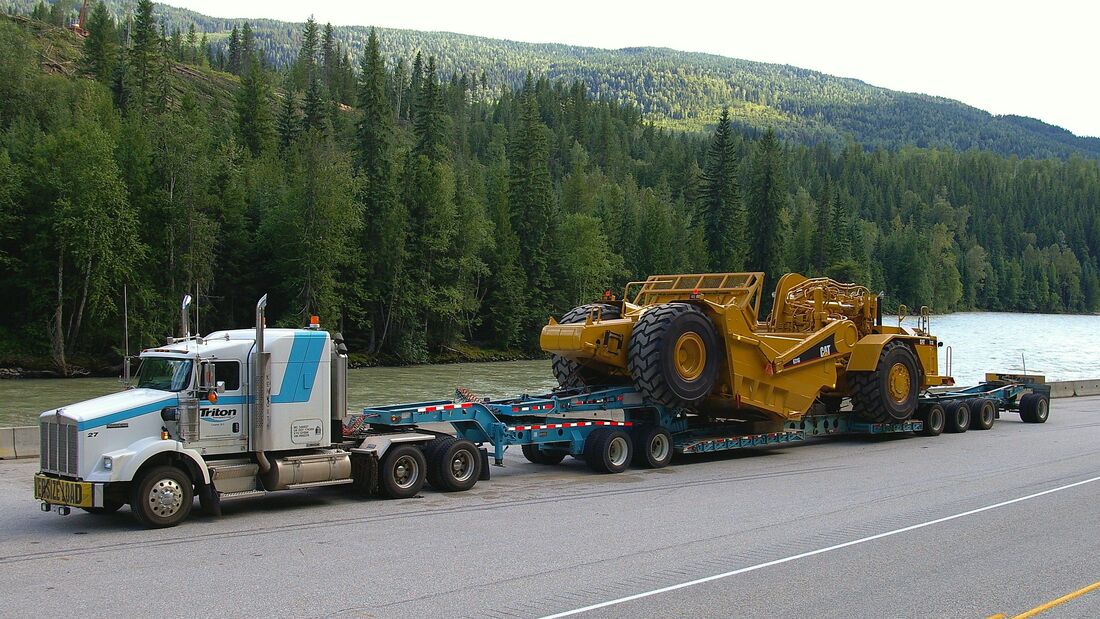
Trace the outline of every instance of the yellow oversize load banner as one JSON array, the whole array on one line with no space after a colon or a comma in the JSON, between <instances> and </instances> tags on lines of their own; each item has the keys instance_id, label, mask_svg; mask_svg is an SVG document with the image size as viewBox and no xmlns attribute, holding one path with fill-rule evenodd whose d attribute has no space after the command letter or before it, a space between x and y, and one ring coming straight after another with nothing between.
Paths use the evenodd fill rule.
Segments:
<instances>
[{"instance_id":1,"label":"yellow oversize load banner","mask_svg":"<svg viewBox=\"0 0 1100 619\"><path fill-rule=\"evenodd\" d=\"M93 507L93 491L91 483L70 481L53 478L38 474L35 477L35 487L34 494L35 498L52 504L66 505L78 507Z\"/></svg>"}]
</instances>

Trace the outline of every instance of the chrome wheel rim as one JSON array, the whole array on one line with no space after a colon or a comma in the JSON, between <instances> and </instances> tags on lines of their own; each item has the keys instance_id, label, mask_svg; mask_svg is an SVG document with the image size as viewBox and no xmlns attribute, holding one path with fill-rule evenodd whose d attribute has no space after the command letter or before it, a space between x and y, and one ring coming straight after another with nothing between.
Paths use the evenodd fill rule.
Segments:
<instances>
[{"instance_id":1,"label":"chrome wheel rim","mask_svg":"<svg viewBox=\"0 0 1100 619\"><path fill-rule=\"evenodd\" d=\"M455 480L459 482L465 482L473 475L474 466L472 456L467 450L464 449L457 452L453 457L451 461L451 471Z\"/></svg>"},{"instance_id":2,"label":"chrome wheel rim","mask_svg":"<svg viewBox=\"0 0 1100 619\"><path fill-rule=\"evenodd\" d=\"M399 488L406 489L412 487L415 483L419 474L419 467L417 461L411 456L405 455L396 459L393 466L393 478L395 483Z\"/></svg>"},{"instance_id":3,"label":"chrome wheel rim","mask_svg":"<svg viewBox=\"0 0 1100 619\"><path fill-rule=\"evenodd\" d=\"M183 488L175 479L165 478L157 481L151 488L147 497L150 511L159 518L170 518L180 511L183 505Z\"/></svg>"}]
</instances>

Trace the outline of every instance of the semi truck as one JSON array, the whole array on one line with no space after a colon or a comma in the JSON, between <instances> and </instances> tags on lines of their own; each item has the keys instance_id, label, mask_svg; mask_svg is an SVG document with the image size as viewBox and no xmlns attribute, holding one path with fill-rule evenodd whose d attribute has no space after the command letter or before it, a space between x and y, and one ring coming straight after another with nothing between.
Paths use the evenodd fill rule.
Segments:
<instances>
[{"instance_id":1,"label":"semi truck","mask_svg":"<svg viewBox=\"0 0 1100 619\"><path fill-rule=\"evenodd\" d=\"M632 465L649 468L668 466L674 454L690 454L800 443L811 437L841 434L915 433L928 435L989 428L1000 411L1019 411L1024 421L1046 422L1050 389L1034 376L983 383L978 387L939 394L921 392L908 416L881 420L820 396L800 414L764 417L745 407L716 412L662 400L624 379L564 385L548 393L489 400L460 389L451 399L371 407L347 415L347 350L341 335L323 330L314 318L306 329L266 328L266 295L257 302L254 328L218 331L202 336L187 334L187 300L181 307L184 336L141 352L135 383L125 391L44 412L40 415L41 471L35 475L34 494L44 510L67 515L75 507L97 515L114 512L127 504L140 524L154 528L175 526L187 518L197 497L204 510L219 515L222 501L288 490L339 485L354 493L400 499L417 495L426 484L443 493L467 490L489 477L492 464L503 466L506 449L518 446L528 461L552 466L572 454L600 473L619 473ZM804 363L840 363L824 353L820 359L806 357ZM917 335L899 327L899 336Z\"/></svg>"}]
</instances>

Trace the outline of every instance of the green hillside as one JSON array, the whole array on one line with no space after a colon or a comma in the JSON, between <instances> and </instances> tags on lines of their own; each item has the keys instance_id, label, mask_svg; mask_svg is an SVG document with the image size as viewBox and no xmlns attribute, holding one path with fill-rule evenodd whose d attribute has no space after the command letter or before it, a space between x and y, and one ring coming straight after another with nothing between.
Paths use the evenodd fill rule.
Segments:
<instances>
[{"instance_id":1,"label":"green hillside","mask_svg":"<svg viewBox=\"0 0 1100 619\"><path fill-rule=\"evenodd\" d=\"M582 79L592 96L638 107L646 119L662 126L691 130L710 130L723 106L730 106L733 125L758 130L773 126L782 138L809 144L823 142L840 147L850 138L869 148L898 148L905 145L989 150L1000 154L1034 157L1100 156L1100 137L1078 137L1065 130L1034 119L1011 116L996 116L954 100L878 88L855 79L835 77L807 69L668 49L643 47L611 50L553 44L534 44L449 33L379 29L383 55L392 62L413 57L417 50L433 58L444 77L453 73L485 76L490 86L520 87L528 71L553 79ZM287 67L296 56L303 24L261 19L249 19L258 49L270 67ZM214 54L225 51L228 31L244 21L215 18L158 3L156 10L170 32L177 29L185 34L193 23L199 31L219 35L211 39ZM336 37L358 60L368 35L368 27L336 27ZM135 0L108 0L108 5L117 17L131 12ZM28 13L35 0L9 1L13 11Z\"/></svg>"}]
</instances>

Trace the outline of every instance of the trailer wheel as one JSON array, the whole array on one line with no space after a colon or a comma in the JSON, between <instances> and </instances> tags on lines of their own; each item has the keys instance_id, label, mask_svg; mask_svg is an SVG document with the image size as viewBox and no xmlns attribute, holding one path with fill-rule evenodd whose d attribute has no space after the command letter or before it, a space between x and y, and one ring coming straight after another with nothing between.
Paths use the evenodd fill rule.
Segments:
<instances>
[{"instance_id":1,"label":"trailer wheel","mask_svg":"<svg viewBox=\"0 0 1100 619\"><path fill-rule=\"evenodd\" d=\"M583 387L606 379L605 375L586 367L571 359L551 353L552 371L560 386L567 388ZM617 319L621 317L621 309L615 305L601 303L584 305L573 308L561 317L560 324L572 324L585 322L589 314L594 310L599 309L602 319Z\"/></svg>"},{"instance_id":2,"label":"trailer wheel","mask_svg":"<svg viewBox=\"0 0 1100 619\"><path fill-rule=\"evenodd\" d=\"M633 441L634 453L632 459L634 466L650 468L662 468L670 464L673 454L673 445L671 435L669 431L659 426L639 426L633 434Z\"/></svg>"},{"instance_id":3,"label":"trailer wheel","mask_svg":"<svg viewBox=\"0 0 1100 619\"><path fill-rule=\"evenodd\" d=\"M917 360L912 350L903 342L895 341L886 345L882 351L875 371L869 372L851 372L851 379L853 407L869 420L876 423L900 422L910 418L917 410L920 379Z\"/></svg>"},{"instance_id":4,"label":"trailer wheel","mask_svg":"<svg viewBox=\"0 0 1100 619\"><path fill-rule=\"evenodd\" d=\"M536 444L525 444L520 447L524 456L530 463L545 465L555 465L560 464L567 454L563 451L553 451L543 450Z\"/></svg>"},{"instance_id":5,"label":"trailer wheel","mask_svg":"<svg viewBox=\"0 0 1100 619\"><path fill-rule=\"evenodd\" d=\"M946 422L945 409L943 405L937 402L934 402L923 407L918 413L918 417L923 423L921 434L925 436L938 436L943 432Z\"/></svg>"},{"instance_id":6,"label":"trailer wheel","mask_svg":"<svg viewBox=\"0 0 1100 619\"><path fill-rule=\"evenodd\" d=\"M967 405L970 411L970 430L988 430L992 428L994 424L997 410L997 407L993 400L985 398L975 398L967 401Z\"/></svg>"},{"instance_id":7,"label":"trailer wheel","mask_svg":"<svg viewBox=\"0 0 1100 619\"><path fill-rule=\"evenodd\" d=\"M721 349L713 322L697 307L684 303L666 303L645 311L633 328L628 347L628 367L636 388L648 399L673 408L691 407L711 393L716 384L721 358Z\"/></svg>"},{"instance_id":8,"label":"trailer wheel","mask_svg":"<svg viewBox=\"0 0 1100 619\"><path fill-rule=\"evenodd\" d=\"M1030 393L1021 397L1019 404L1019 408L1021 420L1027 423L1045 423L1049 415L1049 398L1046 394L1038 393Z\"/></svg>"},{"instance_id":9,"label":"trailer wheel","mask_svg":"<svg viewBox=\"0 0 1100 619\"><path fill-rule=\"evenodd\" d=\"M479 479L481 468L481 459L476 445L469 440L452 437L444 437L435 440L440 441L427 459L427 482L435 489L446 492L466 491L473 487Z\"/></svg>"},{"instance_id":10,"label":"trailer wheel","mask_svg":"<svg viewBox=\"0 0 1100 619\"><path fill-rule=\"evenodd\" d=\"M965 432L969 429L970 421L970 414L969 409L962 400L952 400L944 404L945 420L946 421L944 431L948 433L961 433Z\"/></svg>"},{"instance_id":11,"label":"trailer wheel","mask_svg":"<svg viewBox=\"0 0 1100 619\"><path fill-rule=\"evenodd\" d=\"M584 445L584 451L585 459L590 468L598 472L609 473L619 473L626 469L631 460L632 446L630 436L624 431L613 428L598 428L588 435Z\"/></svg>"},{"instance_id":12,"label":"trailer wheel","mask_svg":"<svg viewBox=\"0 0 1100 619\"><path fill-rule=\"evenodd\" d=\"M427 466L424 454L419 447L409 444L398 444L390 446L382 459L380 469L380 488L383 495L388 498L409 498L415 496L422 488L425 481L425 473Z\"/></svg>"},{"instance_id":13,"label":"trailer wheel","mask_svg":"<svg viewBox=\"0 0 1100 619\"><path fill-rule=\"evenodd\" d=\"M193 506L193 482L184 471L172 466L160 466L149 469L132 485L131 500L131 509L137 521L147 528L165 528L175 526L187 518Z\"/></svg>"}]
</instances>

